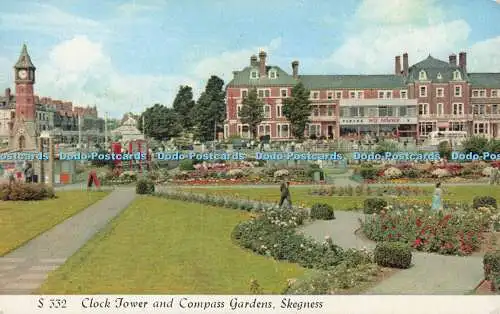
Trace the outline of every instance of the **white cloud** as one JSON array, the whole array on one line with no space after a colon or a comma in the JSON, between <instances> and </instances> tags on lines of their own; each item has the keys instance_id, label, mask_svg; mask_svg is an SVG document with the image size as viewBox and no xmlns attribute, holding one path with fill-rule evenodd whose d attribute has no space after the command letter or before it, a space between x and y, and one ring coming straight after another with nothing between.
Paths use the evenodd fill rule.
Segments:
<instances>
[{"instance_id":1,"label":"white cloud","mask_svg":"<svg viewBox=\"0 0 500 314\"><path fill-rule=\"evenodd\" d=\"M126 75L117 70L104 50L101 44L93 42L84 36L79 36L63 42L51 49L50 58L38 66L37 75L36 93L42 96L49 96L55 99L72 100L75 104L88 105L96 104L101 113L106 111L113 115L118 116L127 110L141 111L144 107L156 102L167 104L173 99L179 85L186 84L197 87L194 81L186 77L154 75Z\"/></svg>"},{"instance_id":2,"label":"white cloud","mask_svg":"<svg viewBox=\"0 0 500 314\"><path fill-rule=\"evenodd\" d=\"M470 72L500 72L500 36L493 38L476 43L470 47L469 52L467 58L467 66Z\"/></svg>"},{"instance_id":3,"label":"white cloud","mask_svg":"<svg viewBox=\"0 0 500 314\"><path fill-rule=\"evenodd\" d=\"M364 0L359 6L356 11L356 17L362 21L371 23L396 24L402 24L426 22L434 22L440 20L443 16L443 9L438 5L436 0L386 0L382 1L378 0Z\"/></svg>"},{"instance_id":4,"label":"white cloud","mask_svg":"<svg viewBox=\"0 0 500 314\"><path fill-rule=\"evenodd\" d=\"M460 20L422 27L411 27L391 26L368 28L345 41L329 58L328 62L336 68L353 73L386 73L393 70L393 56L408 52L411 62L416 62L426 57L430 54L436 57L442 57L456 51L464 45L470 32L470 28L466 22Z\"/></svg>"},{"instance_id":5,"label":"white cloud","mask_svg":"<svg viewBox=\"0 0 500 314\"><path fill-rule=\"evenodd\" d=\"M489 39L470 46L468 42L471 29L468 23L463 20L446 20L443 8L437 0L384 0L383 4L377 0L364 0L359 6L352 24L357 26L353 32L349 33L342 45L337 49L326 59L317 61L316 68L329 73L348 73L355 74L394 73L394 57L408 51L410 65L420 61L429 55L446 61L450 54L468 50L468 71L500 71L500 37Z\"/></svg>"},{"instance_id":6,"label":"white cloud","mask_svg":"<svg viewBox=\"0 0 500 314\"><path fill-rule=\"evenodd\" d=\"M77 16L66 12L54 6L38 3L33 3L31 8L25 12L19 13L2 13L2 17L0 20L0 27L7 30L12 29L28 31L34 31L48 35L55 36L70 36L75 34L104 33L110 32L103 24L91 19Z\"/></svg>"},{"instance_id":7,"label":"white cloud","mask_svg":"<svg viewBox=\"0 0 500 314\"><path fill-rule=\"evenodd\" d=\"M117 7L117 11L121 14L128 17L134 16L140 14L151 12L161 8L165 3L165 1L159 0L143 0L139 2L138 0L134 0L122 3Z\"/></svg>"},{"instance_id":8,"label":"white cloud","mask_svg":"<svg viewBox=\"0 0 500 314\"><path fill-rule=\"evenodd\" d=\"M177 92L180 85L192 85L196 96L203 89L207 78L211 75L218 75L227 82L231 79L227 74L248 64L250 55L258 53L259 47L224 53L218 57L209 57L194 63L187 76L167 75L128 75L120 72L115 66L101 43L92 41L87 36L77 36L72 39L61 42L50 50L48 59L37 61L37 82L35 88L37 95L71 101L76 105L96 105L101 114L106 111L115 116L119 116L125 111L140 111L154 103L171 104ZM277 50L281 44L281 39L277 38L264 47L259 48L271 52ZM4 69L11 68L13 61L0 58L0 73L5 73ZM11 78L0 78L0 82L4 79L6 87L12 85Z\"/></svg>"},{"instance_id":9,"label":"white cloud","mask_svg":"<svg viewBox=\"0 0 500 314\"><path fill-rule=\"evenodd\" d=\"M268 56L281 47L281 38L277 38L272 40L269 44L263 47L256 47L234 51L223 52L220 56L212 57L208 57L199 61L193 68L192 73L194 77L201 79L205 78L211 75L217 75L227 82L232 79L232 72L235 70L242 69L249 64L250 55L258 54L259 50L263 50L267 52Z\"/></svg>"}]
</instances>

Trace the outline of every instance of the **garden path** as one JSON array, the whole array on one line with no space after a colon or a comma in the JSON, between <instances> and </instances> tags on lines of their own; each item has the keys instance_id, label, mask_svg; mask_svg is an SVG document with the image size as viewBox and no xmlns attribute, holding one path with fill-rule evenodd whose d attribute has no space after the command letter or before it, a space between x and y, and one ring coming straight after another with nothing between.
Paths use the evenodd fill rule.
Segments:
<instances>
[{"instance_id":1,"label":"garden path","mask_svg":"<svg viewBox=\"0 0 500 314\"><path fill-rule=\"evenodd\" d=\"M466 294L475 289L484 277L482 263L482 257L474 256L463 257L432 254L420 252L414 252L412 261L413 266L408 269L399 271L366 292L368 294L454 294ZM326 236L330 236L335 243L344 248L371 249L375 248L375 243L354 234L360 225L358 219L363 217L363 214L352 212L343 212L337 211L335 215L337 219L328 221L316 221L302 228L300 232L322 242Z\"/></svg>"},{"instance_id":2,"label":"garden path","mask_svg":"<svg viewBox=\"0 0 500 314\"><path fill-rule=\"evenodd\" d=\"M16 250L0 258L0 294L30 294L40 287L50 272L56 269L87 242L93 235L103 228L117 215L131 203L136 196L135 191L129 187L115 190L108 196L35 238Z\"/></svg>"}]
</instances>

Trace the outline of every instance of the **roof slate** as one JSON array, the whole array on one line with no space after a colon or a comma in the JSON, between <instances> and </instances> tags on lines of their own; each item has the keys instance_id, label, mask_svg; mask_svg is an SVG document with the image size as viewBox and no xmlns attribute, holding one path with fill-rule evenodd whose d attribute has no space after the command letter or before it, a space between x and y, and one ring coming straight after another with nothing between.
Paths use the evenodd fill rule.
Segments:
<instances>
[{"instance_id":1,"label":"roof slate","mask_svg":"<svg viewBox=\"0 0 500 314\"><path fill-rule=\"evenodd\" d=\"M500 73L470 73L468 74L469 80L473 88L475 87L480 88L500 88Z\"/></svg>"},{"instance_id":2,"label":"roof slate","mask_svg":"<svg viewBox=\"0 0 500 314\"><path fill-rule=\"evenodd\" d=\"M234 71L234 78L228 83L228 87L237 86L256 86L254 87L263 86L293 86L298 82L293 77L277 66L266 66L266 76L253 79L250 76L252 70L259 72L258 66L249 66L240 71ZM275 69L278 76L274 79L270 79L268 75L271 69Z\"/></svg>"},{"instance_id":3,"label":"roof slate","mask_svg":"<svg viewBox=\"0 0 500 314\"><path fill-rule=\"evenodd\" d=\"M307 89L344 89L348 88L352 89L371 88L401 88L406 86L403 77L395 75L302 75L298 77Z\"/></svg>"}]
</instances>

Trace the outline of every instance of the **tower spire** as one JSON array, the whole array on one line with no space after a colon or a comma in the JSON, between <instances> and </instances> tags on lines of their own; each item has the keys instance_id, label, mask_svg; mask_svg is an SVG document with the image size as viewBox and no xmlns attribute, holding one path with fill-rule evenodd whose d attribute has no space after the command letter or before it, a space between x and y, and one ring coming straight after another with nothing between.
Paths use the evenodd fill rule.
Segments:
<instances>
[{"instance_id":1,"label":"tower spire","mask_svg":"<svg viewBox=\"0 0 500 314\"><path fill-rule=\"evenodd\" d=\"M28 52L26 43L24 43L22 47L20 55L18 60L14 67L15 68L27 68L36 69L32 62Z\"/></svg>"}]
</instances>

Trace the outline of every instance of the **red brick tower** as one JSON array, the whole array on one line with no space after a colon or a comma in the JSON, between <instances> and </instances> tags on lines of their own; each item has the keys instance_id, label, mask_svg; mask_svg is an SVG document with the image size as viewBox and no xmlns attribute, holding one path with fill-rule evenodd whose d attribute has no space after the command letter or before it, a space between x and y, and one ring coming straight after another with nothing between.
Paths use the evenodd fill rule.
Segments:
<instances>
[{"instance_id":1,"label":"red brick tower","mask_svg":"<svg viewBox=\"0 0 500 314\"><path fill-rule=\"evenodd\" d=\"M14 66L14 73L16 89L16 106L15 119L13 122L13 126L9 145L12 150L21 151L32 151L36 150L37 135L36 128L36 110L34 90L35 76L35 68L28 53L26 43L22 48L21 53L17 62Z\"/></svg>"}]
</instances>

